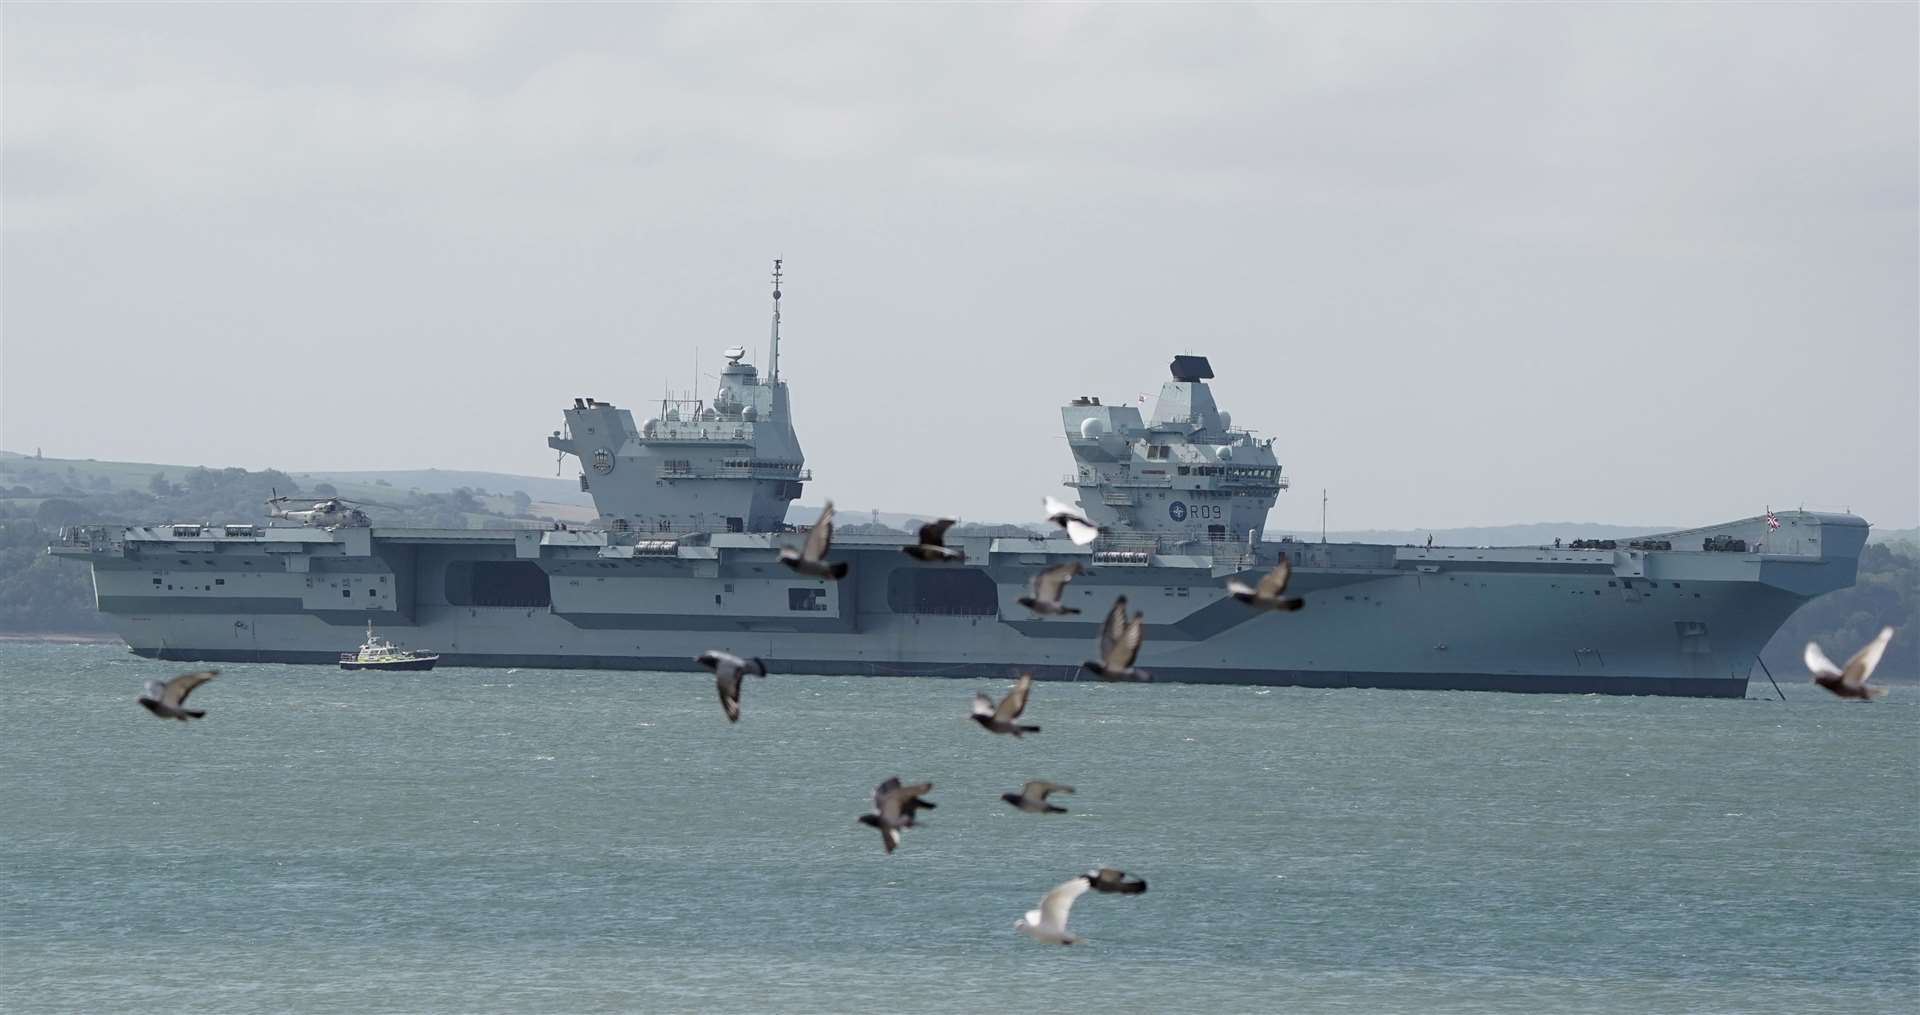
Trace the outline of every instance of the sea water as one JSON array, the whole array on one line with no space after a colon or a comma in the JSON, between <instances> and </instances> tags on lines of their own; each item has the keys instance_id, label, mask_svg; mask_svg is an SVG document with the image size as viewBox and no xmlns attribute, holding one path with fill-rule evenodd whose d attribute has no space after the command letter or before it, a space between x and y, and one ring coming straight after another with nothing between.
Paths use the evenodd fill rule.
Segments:
<instances>
[{"instance_id":1,"label":"sea water","mask_svg":"<svg viewBox=\"0 0 1920 1015\"><path fill-rule=\"evenodd\" d=\"M0 681L10 712L0 734L0 1008L9 1011L502 1011L1914 1012L1920 1001L1920 688L1861 705L1791 681L1784 701L1583 696L1072 683L1037 684L1025 718L1044 729L1023 739L990 735L966 719L971 692L1004 693L1008 681L788 676L746 680L742 721L728 725L706 674L477 669L355 674L318 666L232 665L192 695L204 721L157 721L134 703L144 681L192 667L137 659L116 645L0 644ZM1027 940L1013 923L1055 884L1104 864L1148 879L1142 896L1087 894L1072 909L1073 948ZM933 783L934 809L889 857L875 832L854 822L889 775ZM1074 785L1064 816L1019 813L997 798L1035 777Z\"/></svg>"}]
</instances>

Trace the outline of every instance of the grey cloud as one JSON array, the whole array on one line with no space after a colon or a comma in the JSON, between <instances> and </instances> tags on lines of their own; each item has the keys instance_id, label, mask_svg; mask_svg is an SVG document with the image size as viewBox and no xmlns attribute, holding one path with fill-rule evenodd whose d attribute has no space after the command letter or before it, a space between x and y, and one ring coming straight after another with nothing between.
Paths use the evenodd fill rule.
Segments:
<instances>
[{"instance_id":1,"label":"grey cloud","mask_svg":"<svg viewBox=\"0 0 1920 1015\"><path fill-rule=\"evenodd\" d=\"M542 472L557 407L578 393L632 403L692 385L694 354L765 341L764 261L789 258L787 366L817 488L848 504L1017 517L1067 468L1054 406L1070 395L1153 393L1171 352L1211 353L1236 420L1276 434L1299 488L1273 515L1277 528L1318 518L1313 489L1334 489L1336 527L1469 523L1539 518L1702 521L1797 499L1848 504L1886 525L1920 521L1916 188L1915 11L1891 6L1208 7L711 7L5 7L4 52L4 333L0 444L82 455L301 467L434 465ZM98 364L83 384L96 407L78 433L64 384L76 349ZM933 443L945 454L909 478L895 468ZM932 359L948 381L916 386L905 368ZM156 349L173 350L162 374L139 367Z\"/></svg>"}]
</instances>

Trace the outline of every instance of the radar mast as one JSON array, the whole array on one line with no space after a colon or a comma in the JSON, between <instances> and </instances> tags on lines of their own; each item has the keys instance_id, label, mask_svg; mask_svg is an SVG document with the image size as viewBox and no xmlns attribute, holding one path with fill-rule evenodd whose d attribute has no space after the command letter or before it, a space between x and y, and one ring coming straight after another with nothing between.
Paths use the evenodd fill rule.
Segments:
<instances>
[{"instance_id":1,"label":"radar mast","mask_svg":"<svg viewBox=\"0 0 1920 1015\"><path fill-rule=\"evenodd\" d=\"M768 379L770 384L779 380L778 358L778 346L780 334L780 310L782 271L782 259L775 259L772 275L772 289L773 308L772 313Z\"/></svg>"}]
</instances>

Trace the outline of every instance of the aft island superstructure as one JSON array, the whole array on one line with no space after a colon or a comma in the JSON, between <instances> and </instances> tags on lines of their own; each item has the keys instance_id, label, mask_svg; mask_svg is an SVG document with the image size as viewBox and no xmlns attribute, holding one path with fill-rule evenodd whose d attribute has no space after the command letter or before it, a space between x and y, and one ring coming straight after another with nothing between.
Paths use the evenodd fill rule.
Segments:
<instances>
[{"instance_id":1,"label":"aft island superstructure","mask_svg":"<svg viewBox=\"0 0 1920 1015\"><path fill-rule=\"evenodd\" d=\"M778 551L803 539L784 522L809 479L779 361L778 276L772 344L765 375L734 346L711 400L662 402L646 418L595 397L576 398L547 444L576 460L599 517L587 528L442 529L181 524L71 530L51 552L92 564L99 608L136 653L180 660L334 662L370 621L440 653L442 666L528 666L690 670L698 653L717 646L789 673L1076 678L1113 599L1122 595L1148 618L1141 663L1157 680L1240 684L1741 696L1758 649L1807 598L1852 584L1869 526L1853 515L1790 511L1616 544L1479 548L1314 543L1260 538L1268 513L1289 482L1271 439L1240 428L1214 401L1206 357L1177 355L1150 414L1088 396L1072 398L1059 417L1075 468L1064 480L1103 535L1087 547L1056 536L947 536L965 560L925 563L900 552L912 536L840 535L832 553L852 568L843 581L804 577L780 565ZM1307 609L1289 614L1250 610L1224 593L1228 578L1252 582L1284 557ZM1079 615L1040 618L1017 603L1036 571L1072 560L1085 568L1064 590Z\"/></svg>"}]
</instances>

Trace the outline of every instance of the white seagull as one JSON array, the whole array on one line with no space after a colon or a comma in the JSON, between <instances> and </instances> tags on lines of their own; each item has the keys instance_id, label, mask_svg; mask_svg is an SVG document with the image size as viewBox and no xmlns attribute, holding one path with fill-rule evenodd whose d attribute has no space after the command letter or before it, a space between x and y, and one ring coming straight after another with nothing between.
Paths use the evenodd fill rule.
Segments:
<instances>
[{"instance_id":1,"label":"white seagull","mask_svg":"<svg viewBox=\"0 0 1920 1015\"><path fill-rule=\"evenodd\" d=\"M1084 940L1067 932L1066 926L1070 910L1075 900L1090 890L1091 882L1086 876L1078 876L1054 888L1043 897L1037 909L1028 911L1015 925L1015 929L1043 942L1071 945Z\"/></svg>"},{"instance_id":2,"label":"white seagull","mask_svg":"<svg viewBox=\"0 0 1920 1015\"><path fill-rule=\"evenodd\" d=\"M1889 625L1849 660L1844 668L1837 666L1828 659L1817 644L1810 641L1804 650L1804 662L1813 676L1813 682L1841 697L1868 700L1888 693L1885 687L1867 687L1867 681L1879 663L1895 629Z\"/></svg>"},{"instance_id":3,"label":"white seagull","mask_svg":"<svg viewBox=\"0 0 1920 1015\"><path fill-rule=\"evenodd\" d=\"M1088 545L1100 535L1100 530L1078 507L1059 500L1049 495L1044 498L1044 505L1047 521L1064 529L1073 543L1077 545Z\"/></svg>"}]
</instances>

